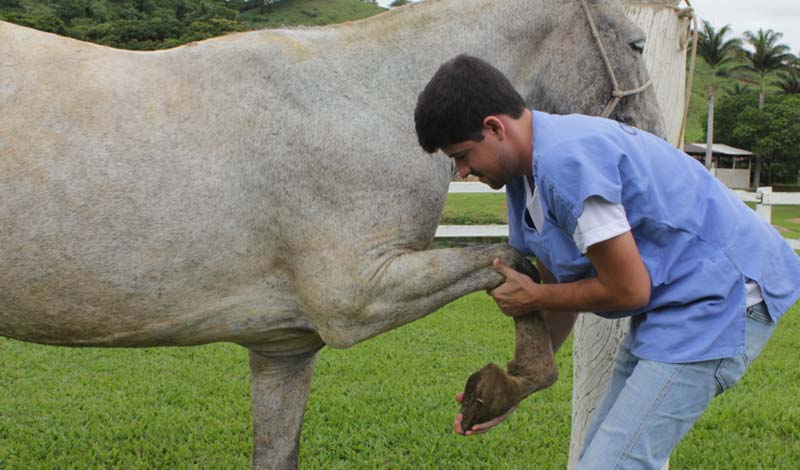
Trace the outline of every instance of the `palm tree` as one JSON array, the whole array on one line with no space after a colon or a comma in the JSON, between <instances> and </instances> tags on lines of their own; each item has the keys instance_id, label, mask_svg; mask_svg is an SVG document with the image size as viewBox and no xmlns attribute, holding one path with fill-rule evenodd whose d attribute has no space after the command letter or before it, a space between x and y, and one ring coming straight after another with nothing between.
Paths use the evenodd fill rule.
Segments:
<instances>
[{"instance_id":1,"label":"palm tree","mask_svg":"<svg viewBox=\"0 0 800 470\"><path fill-rule=\"evenodd\" d=\"M744 33L745 41L751 45L753 50L744 50L742 51L747 64L741 67L759 75L760 80L759 109L763 109L767 74L784 68L793 57L788 46L776 43L783 37L782 33L774 32L772 29L764 30L760 28L756 34L750 31Z\"/></svg>"},{"instance_id":2,"label":"palm tree","mask_svg":"<svg viewBox=\"0 0 800 470\"><path fill-rule=\"evenodd\" d=\"M729 96L739 96L751 93L751 88L747 84L743 85L737 81L733 83L733 86L726 87L725 90Z\"/></svg>"},{"instance_id":3,"label":"palm tree","mask_svg":"<svg viewBox=\"0 0 800 470\"><path fill-rule=\"evenodd\" d=\"M800 70L796 68L791 68L778 73L780 80L772 82L772 84L778 86L783 94L800 94Z\"/></svg>"},{"instance_id":4,"label":"palm tree","mask_svg":"<svg viewBox=\"0 0 800 470\"><path fill-rule=\"evenodd\" d=\"M739 67L756 73L760 78L759 109L763 109L765 96L766 74L784 68L787 62L793 57L788 46L777 43L782 37L782 33L775 32L771 29L759 29L756 34L750 31L744 32L744 38L754 50L742 50L743 55L746 60L746 65ZM761 157L756 155L754 183L757 188L760 184Z\"/></svg>"},{"instance_id":5,"label":"palm tree","mask_svg":"<svg viewBox=\"0 0 800 470\"><path fill-rule=\"evenodd\" d=\"M783 94L800 94L800 56L793 56L788 60L788 64L785 70L777 73L779 80L772 82L772 85L778 86Z\"/></svg>"},{"instance_id":6,"label":"palm tree","mask_svg":"<svg viewBox=\"0 0 800 470\"><path fill-rule=\"evenodd\" d=\"M737 39L724 39L730 31L730 25L725 25L717 31L709 21L703 20L703 30L698 32L697 50L700 55L711 68L714 75L720 76L726 73L721 67L733 59L735 53L740 50L741 41ZM710 169L711 165L713 136L714 103L716 86L712 80L708 90L708 115L706 141L705 166Z\"/></svg>"}]
</instances>

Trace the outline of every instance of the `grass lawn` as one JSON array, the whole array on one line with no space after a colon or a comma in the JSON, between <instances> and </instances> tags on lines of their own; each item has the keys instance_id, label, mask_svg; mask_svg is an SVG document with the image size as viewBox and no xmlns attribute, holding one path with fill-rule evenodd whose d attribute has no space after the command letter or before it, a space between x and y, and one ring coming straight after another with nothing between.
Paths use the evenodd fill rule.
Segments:
<instances>
[{"instance_id":1,"label":"grass lawn","mask_svg":"<svg viewBox=\"0 0 800 470\"><path fill-rule=\"evenodd\" d=\"M506 199L504 194L480 194L459 193L448 195L440 224L465 225L496 224L508 224ZM800 206L778 205L773 207L773 215L772 222L785 238L800 238ZM751 208L755 208L754 203L747 203Z\"/></svg>"},{"instance_id":2,"label":"grass lawn","mask_svg":"<svg viewBox=\"0 0 800 470\"><path fill-rule=\"evenodd\" d=\"M463 225L498 224L507 224L507 210L505 194L481 194L459 193L457 194L449 194L447 198L441 221L442 224Z\"/></svg>"},{"instance_id":3,"label":"grass lawn","mask_svg":"<svg viewBox=\"0 0 800 470\"><path fill-rule=\"evenodd\" d=\"M500 315L487 295L478 292L454 302L429 317L346 350L324 349L318 364L302 436L301 467L310 469L393 468L565 468L568 453L571 393L571 342L557 356L562 379L550 389L531 396L504 425L481 437L466 438L452 434L450 424L457 407L451 396L463 387L468 375L490 361L502 364L511 358L513 347L513 321ZM245 350L237 346L222 344L199 347L128 350L73 349L42 346L0 339L0 468L247 468L251 449L248 376ZM795 307L782 321L772 341L739 384L718 398L674 453L670 468L795 468L800 459L800 371L796 359L800 343L800 307Z\"/></svg>"},{"instance_id":4,"label":"grass lawn","mask_svg":"<svg viewBox=\"0 0 800 470\"><path fill-rule=\"evenodd\" d=\"M793 239L800 238L800 206L779 205L777 206L773 206L772 223L785 238L791 238ZM754 207L754 203L747 203L752 207Z\"/></svg>"}]
</instances>

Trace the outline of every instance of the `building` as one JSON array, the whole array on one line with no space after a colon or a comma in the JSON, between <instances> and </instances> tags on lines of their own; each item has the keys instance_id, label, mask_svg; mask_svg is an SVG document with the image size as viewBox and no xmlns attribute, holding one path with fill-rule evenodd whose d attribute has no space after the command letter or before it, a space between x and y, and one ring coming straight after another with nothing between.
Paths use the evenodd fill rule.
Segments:
<instances>
[{"instance_id":1,"label":"building","mask_svg":"<svg viewBox=\"0 0 800 470\"><path fill-rule=\"evenodd\" d=\"M751 152L726 145L716 143L712 145L712 173L728 187L734 189L749 189L751 186L751 174L752 160L754 156ZM706 148L706 143L689 143L684 145L684 152L696 158L702 163L704 163Z\"/></svg>"}]
</instances>

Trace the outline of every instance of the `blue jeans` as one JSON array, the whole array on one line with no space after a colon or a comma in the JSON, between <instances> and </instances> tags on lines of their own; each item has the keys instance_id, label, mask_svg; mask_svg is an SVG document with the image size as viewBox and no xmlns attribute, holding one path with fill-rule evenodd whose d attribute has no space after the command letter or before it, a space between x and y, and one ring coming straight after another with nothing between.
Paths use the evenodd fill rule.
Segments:
<instances>
[{"instance_id":1,"label":"blue jeans","mask_svg":"<svg viewBox=\"0 0 800 470\"><path fill-rule=\"evenodd\" d=\"M611 379L594 415L586 435L578 469L661 469L671 452L709 405L713 397L722 393L740 379L749 365L760 353L775 328L763 303L747 308L745 340L745 354L735 357L681 364L664 363L637 358L630 353L630 336L626 337L619 347Z\"/></svg>"}]
</instances>

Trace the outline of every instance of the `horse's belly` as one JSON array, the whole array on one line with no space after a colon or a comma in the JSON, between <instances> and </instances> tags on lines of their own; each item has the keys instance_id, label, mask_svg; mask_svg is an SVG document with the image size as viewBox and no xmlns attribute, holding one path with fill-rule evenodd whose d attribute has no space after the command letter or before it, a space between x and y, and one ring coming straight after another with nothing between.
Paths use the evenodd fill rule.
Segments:
<instances>
[{"instance_id":1,"label":"horse's belly","mask_svg":"<svg viewBox=\"0 0 800 470\"><path fill-rule=\"evenodd\" d=\"M44 284L34 283L25 286L17 285L12 289L0 284L0 335L24 341L70 346L106 346L127 347L195 345L223 341L236 342L242 344L259 344L273 341L278 331L293 329L313 332L314 328L300 309L294 295L278 276L230 285L203 285L184 291L170 291L167 282L162 292L138 291L114 291L94 285L98 290L59 286L43 292Z\"/></svg>"}]
</instances>

